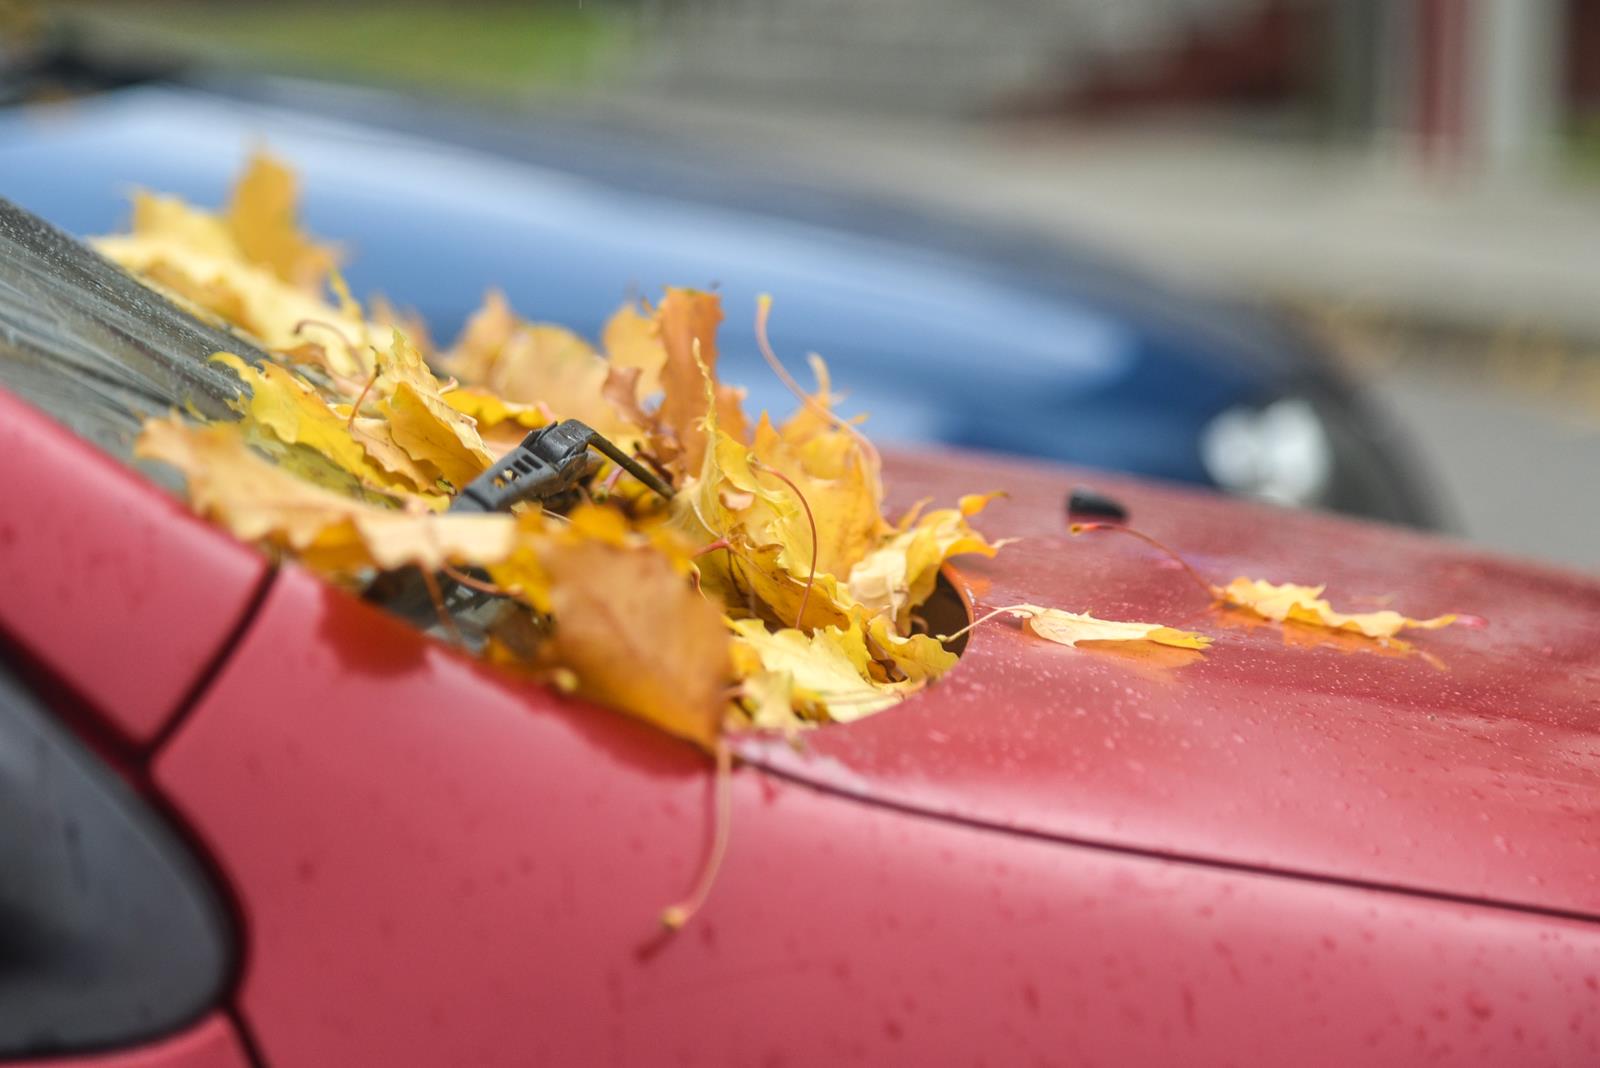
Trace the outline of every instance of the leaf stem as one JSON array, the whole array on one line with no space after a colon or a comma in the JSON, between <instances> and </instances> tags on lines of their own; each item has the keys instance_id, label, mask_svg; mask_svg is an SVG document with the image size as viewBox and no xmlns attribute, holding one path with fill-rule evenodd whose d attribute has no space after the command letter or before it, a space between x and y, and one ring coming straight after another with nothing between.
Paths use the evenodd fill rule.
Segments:
<instances>
[{"instance_id":1,"label":"leaf stem","mask_svg":"<svg viewBox=\"0 0 1600 1068\"><path fill-rule=\"evenodd\" d=\"M978 626L998 616L1016 610L1016 605L997 608L972 621L966 626L950 634L934 636L935 640L944 643L954 640L968 633Z\"/></svg>"},{"instance_id":2,"label":"leaf stem","mask_svg":"<svg viewBox=\"0 0 1600 1068\"><path fill-rule=\"evenodd\" d=\"M1140 540L1153 547L1179 564L1196 583L1211 597L1216 598L1217 588L1207 581L1178 553L1156 539L1133 528L1118 524L1094 523L1086 524L1072 524L1069 528L1069 533L1075 536L1079 534L1098 531L1109 531L1124 534Z\"/></svg>"},{"instance_id":3,"label":"leaf stem","mask_svg":"<svg viewBox=\"0 0 1600 1068\"><path fill-rule=\"evenodd\" d=\"M810 408L824 419L853 437L872 461L875 468L881 468L881 457L875 445L856 427L839 416L813 395L804 391L786 369L771 346L768 334L768 322L772 302L769 297L764 296L758 300L755 328L758 346L765 361L788 390L798 398L803 405Z\"/></svg>"},{"instance_id":4,"label":"leaf stem","mask_svg":"<svg viewBox=\"0 0 1600 1068\"><path fill-rule=\"evenodd\" d=\"M731 544L726 537L721 537L694 551L691 555L691 558L697 558L722 549L731 549Z\"/></svg>"},{"instance_id":5,"label":"leaf stem","mask_svg":"<svg viewBox=\"0 0 1600 1068\"><path fill-rule=\"evenodd\" d=\"M421 574L430 599L441 624L451 635L455 644L460 647L466 643L453 618L446 608L438 582L432 571L419 565L418 569Z\"/></svg>"},{"instance_id":6,"label":"leaf stem","mask_svg":"<svg viewBox=\"0 0 1600 1068\"><path fill-rule=\"evenodd\" d=\"M440 564L440 571L454 581L466 587L497 596L509 596L512 592L505 587L478 579L464 572L446 562Z\"/></svg>"},{"instance_id":7,"label":"leaf stem","mask_svg":"<svg viewBox=\"0 0 1600 1068\"><path fill-rule=\"evenodd\" d=\"M797 614L795 629L803 629L804 616L816 577L818 556L818 538L817 527L811 507L807 499L793 480L783 473L763 463L752 456L749 461L751 466L774 476L782 481L791 489L802 505L807 517L810 528L811 540L811 549L810 572Z\"/></svg>"},{"instance_id":8,"label":"leaf stem","mask_svg":"<svg viewBox=\"0 0 1600 1068\"><path fill-rule=\"evenodd\" d=\"M680 930L698 911L708 898L726 854L731 830L732 801L731 792L732 766L732 753L726 741L719 738L716 747L714 830L712 847L695 885L688 897L662 911L661 921L669 930Z\"/></svg>"},{"instance_id":9,"label":"leaf stem","mask_svg":"<svg viewBox=\"0 0 1600 1068\"><path fill-rule=\"evenodd\" d=\"M344 345L349 356L358 363L362 363L357 356L357 349L346 334L336 325L325 320L313 318L305 318L295 323L291 332L297 336L303 333L306 326L318 326L334 334Z\"/></svg>"},{"instance_id":10,"label":"leaf stem","mask_svg":"<svg viewBox=\"0 0 1600 1068\"><path fill-rule=\"evenodd\" d=\"M352 431L354 422L358 415L361 406L377 381L380 371L376 366L371 375L352 405L350 414L347 420L346 427L347 432Z\"/></svg>"}]
</instances>

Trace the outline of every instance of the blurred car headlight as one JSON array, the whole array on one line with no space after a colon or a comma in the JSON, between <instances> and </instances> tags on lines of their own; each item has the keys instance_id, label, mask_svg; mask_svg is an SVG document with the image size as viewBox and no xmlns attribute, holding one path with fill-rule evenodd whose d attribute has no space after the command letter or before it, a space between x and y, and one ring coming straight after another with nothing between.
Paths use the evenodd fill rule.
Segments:
<instances>
[{"instance_id":1,"label":"blurred car headlight","mask_svg":"<svg viewBox=\"0 0 1600 1068\"><path fill-rule=\"evenodd\" d=\"M1201 458L1210 476L1227 490L1284 504L1302 506L1324 503L1334 475L1335 459L1332 438L1317 409L1307 400L1291 396L1259 408L1236 407L1225 410L1204 427L1200 440Z\"/></svg>"}]
</instances>

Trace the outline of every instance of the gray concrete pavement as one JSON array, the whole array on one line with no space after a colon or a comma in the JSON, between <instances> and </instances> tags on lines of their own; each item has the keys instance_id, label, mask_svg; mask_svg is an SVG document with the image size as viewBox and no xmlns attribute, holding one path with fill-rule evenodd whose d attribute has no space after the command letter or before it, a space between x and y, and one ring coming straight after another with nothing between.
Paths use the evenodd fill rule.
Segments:
<instances>
[{"instance_id":1,"label":"gray concrete pavement","mask_svg":"<svg viewBox=\"0 0 1600 1068\"><path fill-rule=\"evenodd\" d=\"M1442 482L1442 494L1455 509L1460 533L1476 543L1513 554L1600 572L1600 418L1582 396L1531 395L1477 371L1400 364L1370 374L1373 388L1401 418L1427 467Z\"/></svg>"}]
</instances>

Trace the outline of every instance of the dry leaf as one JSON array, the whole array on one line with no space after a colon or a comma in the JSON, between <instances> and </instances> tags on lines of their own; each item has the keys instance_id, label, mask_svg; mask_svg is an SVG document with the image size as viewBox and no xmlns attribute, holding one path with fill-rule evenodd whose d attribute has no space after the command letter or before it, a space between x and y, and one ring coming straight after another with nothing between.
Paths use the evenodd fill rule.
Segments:
<instances>
[{"instance_id":1,"label":"dry leaf","mask_svg":"<svg viewBox=\"0 0 1600 1068\"><path fill-rule=\"evenodd\" d=\"M602 344L612 367L618 371L637 370L635 399L639 401L652 396L661 390L661 375L667 356L655 317L642 311L636 305L629 303L620 308L607 323L602 334Z\"/></svg>"},{"instance_id":2,"label":"dry leaf","mask_svg":"<svg viewBox=\"0 0 1600 1068\"><path fill-rule=\"evenodd\" d=\"M459 490L485 471L495 460L482 441L471 421L445 403L438 395L424 392L410 381L401 381L392 396L383 402L380 407L396 444L415 460L432 466Z\"/></svg>"},{"instance_id":3,"label":"dry leaf","mask_svg":"<svg viewBox=\"0 0 1600 1068\"><path fill-rule=\"evenodd\" d=\"M292 171L271 156L258 152L253 156L234 189L226 215L228 227L239 248L247 259L266 267L282 280L306 290L315 291L336 264L337 256L331 248L314 242L299 230L297 218L297 180Z\"/></svg>"},{"instance_id":4,"label":"dry leaf","mask_svg":"<svg viewBox=\"0 0 1600 1068\"><path fill-rule=\"evenodd\" d=\"M1359 614L1347 614L1334 611L1329 602L1321 597L1325 586L1281 585L1239 577L1224 587L1213 587L1213 594L1226 603L1247 609L1267 619L1280 622L1291 621L1338 630L1353 631L1372 638L1389 638L1406 629L1437 629L1450 625L1458 617L1448 614L1424 620L1411 619L1391 610Z\"/></svg>"},{"instance_id":5,"label":"dry leaf","mask_svg":"<svg viewBox=\"0 0 1600 1068\"><path fill-rule=\"evenodd\" d=\"M300 445L316 450L364 484L383 490L398 488L413 491L426 491L435 479L412 463L401 463L385 451L388 424L370 425L358 436L345 416L336 411L305 380L283 366L268 363L255 368L231 353L219 353L212 359L232 369L250 389L250 397L240 405L248 423L264 430L286 445Z\"/></svg>"},{"instance_id":6,"label":"dry leaf","mask_svg":"<svg viewBox=\"0 0 1600 1068\"><path fill-rule=\"evenodd\" d=\"M519 446L530 431L551 422L550 413L538 405L523 405L504 400L491 391L477 387L459 387L443 394L443 400L450 407L472 419L486 449L498 460Z\"/></svg>"},{"instance_id":7,"label":"dry leaf","mask_svg":"<svg viewBox=\"0 0 1600 1068\"><path fill-rule=\"evenodd\" d=\"M472 317L457 344L442 359L443 365L462 378L510 402L536 408L552 419L577 419L625 447L639 437L639 428L624 416L604 391L612 365L577 334L556 325L523 321L516 316L501 293L490 292L482 309Z\"/></svg>"},{"instance_id":8,"label":"dry leaf","mask_svg":"<svg viewBox=\"0 0 1600 1068\"><path fill-rule=\"evenodd\" d=\"M524 433L543 426L551 421L550 413L536 405L517 404L506 400L490 390L476 387L459 387L442 394L446 404L473 419L480 432L509 422Z\"/></svg>"},{"instance_id":9,"label":"dry leaf","mask_svg":"<svg viewBox=\"0 0 1600 1068\"><path fill-rule=\"evenodd\" d=\"M417 461L394 440L389 422L380 418L358 417L350 423L350 433L372 462L399 481L410 486L416 494L426 498L430 506L445 507L447 499L439 495L439 482L442 477L438 469L430 463Z\"/></svg>"},{"instance_id":10,"label":"dry leaf","mask_svg":"<svg viewBox=\"0 0 1600 1068\"><path fill-rule=\"evenodd\" d=\"M1080 614L1028 604L1019 604L995 610L1023 620L1026 628L1037 636L1061 645L1074 646L1081 642L1114 642L1147 641L1171 647L1201 650L1212 644L1209 637L1156 624L1102 620L1087 614Z\"/></svg>"},{"instance_id":11,"label":"dry leaf","mask_svg":"<svg viewBox=\"0 0 1600 1068\"><path fill-rule=\"evenodd\" d=\"M581 692L710 750L714 749L728 701L723 693L732 677L730 640L718 610L690 587L666 556L645 546L624 548L593 540L565 539L550 547L545 555L551 579L550 604L557 623L549 651L553 661L575 672Z\"/></svg>"},{"instance_id":12,"label":"dry leaf","mask_svg":"<svg viewBox=\"0 0 1600 1068\"><path fill-rule=\"evenodd\" d=\"M135 455L168 463L185 475L190 499L196 510L222 524L241 539L291 551L310 566L331 576L351 577L368 568L392 569L414 564L434 571L445 563L476 566L509 558L518 543L518 521L507 515L439 515L383 509L314 486L262 458L247 446L240 427L229 423L197 428L174 419L147 421L135 445Z\"/></svg>"},{"instance_id":13,"label":"dry leaf","mask_svg":"<svg viewBox=\"0 0 1600 1068\"><path fill-rule=\"evenodd\" d=\"M678 471L690 473L700 470L707 447L707 377L715 388L718 353L715 336L723 316L717 295L686 289L669 288L657 312L658 331L666 356L661 372L663 400L657 417L679 451L672 461ZM716 410L723 432L737 439L742 438L742 425L728 421L726 402L718 390Z\"/></svg>"},{"instance_id":14,"label":"dry leaf","mask_svg":"<svg viewBox=\"0 0 1600 1068\"><path fill-rule=\"evenodd\" d=\"M354 319L314 295L285 282L264 267L188 243L187 234L138 235L96 238L91 244L104 256L160 285L162 289L245 332L267 350L291 351L306 340L300 325L311 322L329 324L338 335L355 343L369 336L385 343L393 331ZM327 360L341 376L364 379L368 370L344 344L328 345Z\"/></svg>"},{"instance_id":15,"label":"dry leaf","mask_svg":"<svg viewBox=\"0 0 1600 1068\"><path fill-rule=\"evenodd\" d=\"M989 542L966 521L978 513L998 494L964 496L956 509L941 509L917 516L914 521L857 562L850 570L845 592L852 601L870 613L883 613L894 619L904 633L907 627L911 608L924 602L933 592L940 566L953 556L970 553L992 558L1007 541Z\"/></svg>"},{"instance_id":16,"label":"dry leaf","mask_svg":"<svg viewBox=\"0 0 1600 1068\"><path fill-rule=\"evenodd\" d=\"M857 633L830 626L808 634L792 628L771 632L758 620L744 620L733 623L737 647L754 657L762 670L786 682L796 706L803 710L807 719L846 722L864 717L902 701L904 693L876 685L860 670L867 658ZM770 727L778 717L769 709L764 718ZM851 656L851 645L856 647L857 656ZM797 721L783 726L799 726L802 720Z\"/></svg>"}]
</instances>

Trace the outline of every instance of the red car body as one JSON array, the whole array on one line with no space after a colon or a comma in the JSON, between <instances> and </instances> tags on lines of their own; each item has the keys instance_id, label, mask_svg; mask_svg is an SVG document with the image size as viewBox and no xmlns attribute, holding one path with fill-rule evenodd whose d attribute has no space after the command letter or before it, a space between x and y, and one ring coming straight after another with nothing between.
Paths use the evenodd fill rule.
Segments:
<instances>
[{"instance_id":1,"label":"red car body","mask_svg":"<svg viewBox=\"0 0 1600 1068\"><path fill-rule=\"evenodd\" d=\"M1130 538L1069 536L1062 505L1079 472L942 454L894 457L886 475L895 502L992 488L1010 492L978 520L988 535L1021 538L993 560L962 561L949 575L976 610L1025 601L1214 633L1209 652L1069 650L996 620L977 627L958 669L932 689L873 718L788 742L755 736L738 742L731 848L706 908L679 934L661 932L659 910L685 894L708 848L713 768L699 752L631 721L488 669L291 565L278 568L10 395L0 396L0 633L58 687L56 708L187 833L232 902L242 954L225 1001L185 1031L141 1048L52 1063L127 1068L337 1065L814 1064L1600 1064L1600 584L1393 529L1094 476L1131 509L1135 525L1177 548L1206 576L1325 582L1340 606L1382 596L1412 616L1455 611L1486 620L1424 635L1409 656L1355 638L1220 615L1187 576Z\"/></svg>"}]
</instances>

